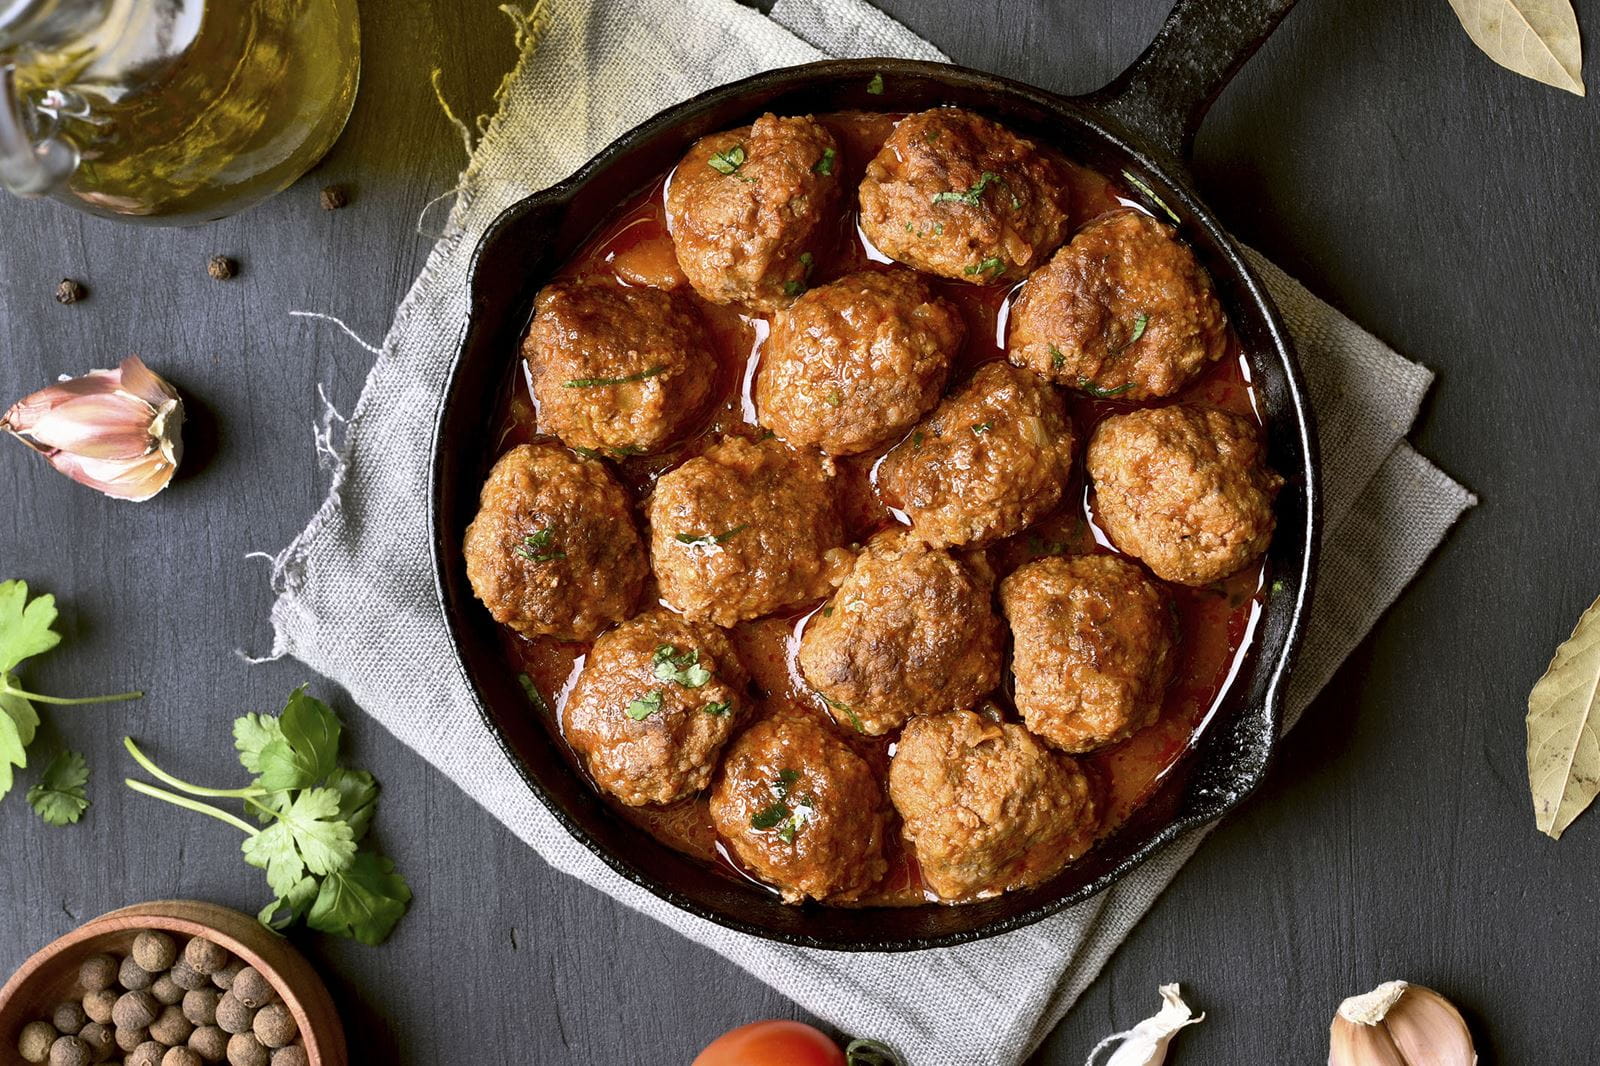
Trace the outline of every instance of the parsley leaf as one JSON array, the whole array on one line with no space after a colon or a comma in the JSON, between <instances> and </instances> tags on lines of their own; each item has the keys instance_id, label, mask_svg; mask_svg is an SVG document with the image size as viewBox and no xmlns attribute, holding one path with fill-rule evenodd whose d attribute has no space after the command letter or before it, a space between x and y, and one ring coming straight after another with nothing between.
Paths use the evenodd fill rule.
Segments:
<instances>
[{"instance_id":1,"label":"parsley leaf","mask_svg":"<svg viewBox=\"0 0 1600 1066\"><path fill-rule=\"evenodd\" d=\"M514 553L532 562L541 563L566 558L566 551L550 547L554 534L550 528L542 528L524 537L521 544L512 549Z\"/></svg>"},{"instance_id":2,"label":"parsley leaf","mask_svg":"<svg viewBox=\"0 0 1600 1066\"><path fill-rule=\"evenodd\" d=\"M656 365L638 373L619 377L598 377L574 379L563 383L563 388L582 388L612 386L643 381L664 373L668 367L664 365Z\"/></svg>"},{"instance_id":3,"label":"parsley leaf","mask_svg":"<svg viewBox=\"0 0 1600 1066\"><path fill-rule=\"evenodd\" d=\"M518 674L518 680L529 702L534 708L542 713L549 713L549 706L533 679L526 673Z\"/></svg>"},{"instance_id":4,"label":"parsley leaf","mask_svg":"<svg viewBox=\"0 0 1600 1066\"><path fill-rule=\"evenodd\" d=\"M235 720L233 728L235 746L239 753L240 762L248 772L256 776L262 772L261 753L270 742L283 740L278 717L251 712Z\"/></svg>"},{"instance_id":5,"label":"parsley leaf","mask_svg":"<svg viewBox=\"0 0 1600 1066\"><path fill-rule=\"evenodd\" d=\"M747 161L747 154L743 144L737 144L723 151L714 153L708 161L708 165L714 170L726 176L733 175Z\"/></svg>"},{"instance_id":6,"label":"parsley leaf","mask_svg":"<svg viewBox=\"0 0 1600 1066\"><path fill-rule=\"evenodd\" d=\"M23 581L0 582L0 671L10 672L24 660L50 650L59 644L61 637L51 628L58 616L53 595L44 594L27 603L28 587Z\"/></svg>"},{"instance_id":7,"label":"parsley leaf","mask_svg":"<svg viewBox=\"0 0 1600 1066\"><path fill-rule=\"evenodd\" d=\"M89 776L89 770L84 756L76 751L64 750L56 756L46 768L39 782L33 785L26 794L27 801L45 822L54 826L63 826L77 822L90 805L85 789Z\"/></svg>"},{"instance_id":8,"label":"parsley leaf","mask_svg":"<svg viewBox=\"0 0 1600 1066\"><path fill-rule=\"evenodd\" d=\"M1052 343L1048 348L1051 359L1051 365L1053 369L1060 369L1065 366L1067 360L1065 355Z\"/></svg>"},{"instance_id":9,"label":"parsley leaf","mask_svg":"<svg viewBox=\"0 0 1600 1066\"><path fill-rule=\"evenodd\" d=\"M867 93L873 95L882 95L884 91L884 79L881 73L873 75L866 88Z\"/></svg>"},{"instance_id":10,"label":"parsley leaf","mask_svg":"<svg viewBox=\"0 0 1600 1066\"><path fill-rule=\"evenodd\" d=\"M790 817L791 812L788 806L781 801L777 801L751 816L751 828L758 830L766 830L774 828Z\"/></svg>"},{"instance_id":11,"label":"parsley leaf","mask_svg":"<svg viewBox=\"0 0 1600 1066\"><path fill-rule=\"evenodd\" d=\"M284 710L277 720L280 735L263 746L256 757L259 766L258 787L271 791L306 788L331 773L335 766L341 729L340 723L324 703L306 693L306 686L302 685L292 693Z\"/></svg>"},{"instance_id":12,"label":"parsley leaf","mask_svg":"<svg viewBox=\"0 0 1600 1066\"><path fill-rule=\"evenodd\" d=\"M1146 313L1140 312L1135 318L1132 332L1127 343L1124 347L1130 346L1138 341L1144 334L1148 325L1149 317Z\"/></svg>"},{"instance_id":13,"label":"parsley leaf","mask_svg":"<svg viewBox=\"0 0 1600 1066\"><path fill-rule=\"evenodd\" d=\"M1133 382L1128 382L1114 388L1106 389L1099 386L1091 380L1085 377L1080 377L1077 381L1076 386L1079 390L1087 393L1092 397L1104 399L1116 397L1129 391L1133 386Z\"/></svg>"},{"instance_id":14,"label":"parsley leaf","mask_svg":"<svg viewBox=\"0 0 1600 1066\"><path fill-rule=\"evenodd\" d=\"M306 924L312 929L354 939L370 947L383 942L406 911L412 895L406 880L396 872L393 861L372 852L361 852L346 869L334 873L324 880L306 918Z\"/></svg>"},{"instance_id":15,"label":"parsley leaf","mask_svg":"<svg viewBox=\"0 0 1600 1066\"><path fill-rule=\"evenodd\" d=\"M717 534L705 533L679 533L674 536L677 541L686 545L703 546L720 545L725 543L736 535L749 527L749 523L744 523Z\"/></svg>"},{"instance_id":16,"label":"parsley leaf","mask_svg":"<svg viewBox=\"0 0 1600 1066\"><path fill-rule=\"evenodd\" d=\"M821 157L812 169L815 173L825 176L829 176L833 174L836 157L836 150L831 147L825 147Z\"/></svg>"},{"instance_id":17,"label":"parsley leaf","mask_svg":"<svg viewBox=\"0 0 1600 1066\"><path fill-rule=\"evenodd\" d=\"M964 275L979 275L992 272L997 273L1003 272L1005 268L1005 262L999 257L991 257L963 269Z\"/></svg>"},{"instance_id":18,"label":"parsley leaf","mask_svg":"<svg viewBox=\"0 0 1600 1066\"><path fill-rule=\"evenodd\" d=\"M935 194L932 198L932 203L957 202L972 206L978 206L984 193L991 184L1006 185L1005 179L992 171L984 171L977 182L964 191L945 191ZM1013 194L1012 199L1014 208L1020 205Z\"/></svg>"},{"instance_id":19,"label":"parsley leaf","mask_svg":"<svg viewBox=\"0 0 1600 1066\"><path fill-rule=\"evenodd\" d=\"M993 430L993 424L991 420L986 422L973 424L970 428L974 435L981 435Z\"/></svg>"},{"instance_id":20,"label":"parsley leaf","mask_svg":"<svg viewBox=\"0 0 1600 1066\"><path fill-rule=\"evenodd\" d=\"M663 690L656 689L644 696L633 700L626 706L624 713L631 721L643 721L661 709L663 698Z\"/></svg>"},{"instance_id":21,"label":"parsley leaf","mask_svg":"<svg viewBox=\"0 0 1600 1066\"><path fill-rule=\"evenodd\" d=\"M339 815L350 827L353 840L358 843L365 837L375 812L379 789L374 777L367 771L336 769L327 777L327 786L339 793Z\"/></svg>"},{"instance_id":22,"label":"parsley leaf","mask_svg":"<svg viewBox=\"0 0 1600 1066\"><path fill-rule=\"evenodd\" d=\"M286 893L275 898L258 912L258 921L264 926L278 933L302 918L318 896L319 884L316 878L308 876L301 879Z\"/></svg>"},{"instance_id":23,"label":"parsley leaf","mask_svg":"<svg viewBox=\"0 0 1600 1066\"><path fill-rule=\"evenodd\" d=\"M701 709L706 713L714 717L723 717L728 715L734 711L734 704L730 702L718 701L705 704Z\"/></svg>"},{"instance_id":24,"label":"parsley leaf","mask_svg":"<svg viewBox=\"0 0 1600 1066\"><path fill-rule=\"evenodd\" d=\"M864 733L864 728L859 716L851 707L818 691L814 690L829 708L843 712L848 718L855 731L859 733Z\"/></svg>"},{"instance_id":25,"label":"parsley leaf","mask_svg":"<svg viewBox=\"0 0 1600 1066\"><path fill-rule=\"evenodd\" d=\"M356 855L356 846L351 826L340 819L340 794L338 789L325 788L304 788L285 809L275 812L275 822L243 841L242 849L246 863L265 870L269 886L280 896L289 893L307 873L327 875L347 868Z\"/></svg>"},{"instance_id":26,"label":"parsley leaf","mask_svg":"<svg viewBox=\"0 0 1600 1066\"><path fill-rule=\"evenodd\" d=\"M671 644L662 644L657 647L653 656L654 675L657 680L676 683L689 688L700 688L712 679L712 671L699 662L699 649L691 649L682 653Z\"/></svg>"}]
</instances>

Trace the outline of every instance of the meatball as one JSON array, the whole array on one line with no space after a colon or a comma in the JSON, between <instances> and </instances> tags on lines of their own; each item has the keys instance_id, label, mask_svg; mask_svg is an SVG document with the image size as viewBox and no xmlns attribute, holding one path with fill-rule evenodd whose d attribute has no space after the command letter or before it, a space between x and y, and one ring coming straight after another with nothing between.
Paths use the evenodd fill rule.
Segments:
<instances>
[{"instance_id":1,"label":"meatball","mask_svg":"<svg viewBox=\"0 0 1600 1066\"><path fill-rule=\"evenodd\" d=\"M1238 414L1190 405L1174 405L1108 418L1097 427L1087 451L1087 469L1094 484L1096 511L1099 523L1119 550L1143 560L1158 577L1188 585L1205 585L1237 572L1267 549L1275 524L1271 503L1283 480L1264 465L1264 446L1257 425Z\"/></svg>"},{"instance_id":2,"label":"meatball","mask_svg":"<svg viewBox=\"0 0 1600 1066\"><path fill-rule=\"evenodd\" d=\"M1095 813L1087 779L1072 759L1052 753L1020 725L1003 723L969 710L913 719L901 734L889 771L889 795L904 821L903 834L914 848L924 881L941 899L956 900L995 894L1045 881L1086 851L1093 841Z\"/></svg>"},{"instance_id":3,"label":"meatball","mask_svg":"<svg viewBox=\"0 0 1600 1066\"><path fill-rule=\"evenodd\" d=\"M815 453L797 453L775 439L752 441L734 435L661 477L647 504L652 560L664 603L690 618L727 626L826 596L850 561L830 476Z\"/></svg>"},{"instance_id":4,"label":"meatball","mask_svg":"<svg viewBox=\"0 0 1600 1066\"><path fill-rule=\"evenodd\" d=\"M1172 228L1136 210L1112 212L1083 228L1045 267L1030 276L1009 313L1008 355L1011 361L1053 381L1097 395L1140 400L1171 395L1226 351L1228 324L1206 273Z\"/></svg>"},{"instance_id":5,"label":"meatball","mask_svg":"<svg viewBox=\"0 0 1600 1066\"><path fill-rule=\"evenodd\" d=\"M1001 601L1013 635L1014 702L1029 730L1069 754L1088 752L1123 740L1157 719L1174 663L1175 622L1169 599L1136 565L1112 554L1072 558L1050 557L1025 565L1000 583Z\"/></svg>"},{"instance_id":6,"label":"meatball","mask_svg":"<svg viewBox=\"0 0 1600 1066\"><path fill-rule=\"evenodd\" d=\"M993 576L980 556L967 560L908 538L902 531L894 530L877 535L857 557L853 568L825 607L807 622L797 655L805 680L823 696L835 719L843 726L873 735L885 734L916 714L936 714L967 707L998 686L1002 651L1002 628L992 608Z\"/></svg>"},{"instance_id":7,"label":"meatball","mask_svg":"<svg viewBox=\"0 0 1600 1066\"><path fill-rule=\"evenodd\" d=\"M808 292L776 317L763 351L754 389L762 423L792 445L819 447L828 454L843 455L867 451L898 437L937 403L947 381L951 359L960 349L966 330L956 308L934 296L926 282L912 271L858 273Z\"/></svg>"},{"instance_id":8,"label":"meatball","mask_svg":"<svg viewBox=\"0 0 1600 1066\"><path fill-rule=\"evenodd\" d=\"M718 374L717 361L704 345L704 325L687 297L663 290L626 286L607 276L554 281L538 294L535 317L522 347L539 407L540 428L574 447L628 452L660 450L704 409Z\"/></svg>"},{"instance_id":9,"label":"meatball","mask_svg":"<svg viewBox=\"0 0 1600 1066\"><path fill-rule=\"evenodd\" d=\"M1070 197L1065 165L1047 151L990 120L962 109L940 108L903 118L869 166L859 189L861 228L881 252L920 271L975 283L1019 280L1047 258L1068 235Z\"/></svg>"},{"instance_id":10,"label":"meatball","mask_svg":"<svg viewBox=\"0 0 1600 1066\"><path fill-rule=\"evenodd\" d=\"M745 709L748 677L726 635L714 626L687 622L661 609L647 612L603 634L592 647L562 714L567 743L580 754L597 786L629 805L668 804L702 790L709 782L718 755Z\"/></svg>"},{"instance_id":11,"label":"meatball","mask_svg":"<svg viewBox=\"0 0 1600 1066\"><path fill-rule=\"evenodd\" d=\"M1059 505L1071 471L1074 440L1064 402L1052 387L1034 375L1001 362L985 364L885 457L878 474L878 483L907 513L917 537L937 545L983 542L1019 532Z\"/></svg>"},{"instance_id":12,"label":"meatball","mask_svg":"<svg viewBox=\"0 0 1600 1066\"><path fill-rule=\"evenodd\" d=\"M766 113L751 126L707 136L695 143L673 172L666 194L667 219L679 264L697 293L715 304L741 303L763 311L784 307L806 289L816 259L829 246L839 214L841 161L834 135L809 116L780 118Z\"/></svg>"},{"instance_id":13,"label":"meatball","mask_svg":"<svg viewBox=\"0 0 1600 1066\"><path fill-rule=\"evenodd\" d=\"M710 811L717 832L747 869L778 888L787 902L799 902L807 897L837 902L859 898L882 878L888 868L883 852L888 812L882 788L868 764L816 718L790 715L760 720L731 742L711 794Z\"/></svg>"},{"instance_id":14,"label":"meatball","mask_svg":"<svg viewBox=\"0 0 1600 1066\"><path fill-rule=\"evenodd\" d=\"M530 637L549 635L566 640L589 640L607 626L629 616L644 587L649 566L630 512L628 498L601 461L581 459L554 444L531 444L514 447L496 463L482 489L479 511L465 533L464 548L468 576L475 593L498 621Z\"/></svg>"}]
</instances>

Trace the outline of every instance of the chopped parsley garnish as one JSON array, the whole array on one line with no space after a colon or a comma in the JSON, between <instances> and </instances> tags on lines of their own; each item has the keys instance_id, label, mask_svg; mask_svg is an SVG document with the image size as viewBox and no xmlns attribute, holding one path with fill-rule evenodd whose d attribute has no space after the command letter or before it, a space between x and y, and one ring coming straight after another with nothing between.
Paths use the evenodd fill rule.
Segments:
<instances>
[{"instance_id":1,"label":"chopped parsley garnish","mask_svg":"<svg viewBox=\"0 0 1600 1066\"><path fill-rule=\"evenodd\" d=\"M734 706L731 702L721 701L707 703L701 708L704 712L714 717L723 717L728 715L734 710Z\"/></svg>"},{"instance_id":2,"label":"chopped parsley garnish","mask_svg":"<svg viewBox=\"0 0 1600 1066\"><path fill-rule=\"evenodd\" d=\"M997 273L1003 272L1005 265L1004 261L998 257L991 257L963 269L963 273L970 276L992 272Z\"/></svg>"},{"instance_id":3,"label":"chopped parsley garnish","mask_svg":"<svg viewBox=\"0 0 1600 1066\"><path fill-rule=\"evenodd\" d=\"M806 291L814 265L814 257L810 251L801 253L799 260L804 272L803 279L794 279L785 282L783 288L784 294L789 297L796 297Z\"/></svg>"},{"instance_id":4,"label":"chopped parsley garnish","mask_svg":"<svg viewBox=\"0 0 1600 1066\"><path fill-rule=\"evenodd\" d=\"M808 278L814 266L814 258L811 252L802 252L799 257L799 261L804 269Z\"/></svg>"},{"instance_id":5,"label":"chopped parsley garnish","mask_svg":"<svg viewBox=\"0 0 1600 1066\"><path fill-rule=\"evenodd\" d=\"M748 523L744 523L717 534L707 533L676 533L676 540L687 545L707 546L724 544L733 537L749 527Z\"/></svg>"},{"instance_id":6,"label":"chopped parsley garnish","mask_svg":"<svg viewBox=\"0 0 1600 1066\"><path fill-rule=\"evenodd\" d=\"M920 451L925 441L925 433L920 429L913 432L911 439L913 451Z\"/></svg>"},{"instance_id":7,"label":"chopped parsley garnish","mask_svg":"<svg viewBox=\"0 0 1600 1066\"><path fill-rule=\"evenodd\" d=\"M777 783L772 787L780 799L787 799L789 790L799 779L799 773L792 769L786 768L779 771Z\"/></svg>"},{"instance_id":8,"label":"chopped parsley garnish","mask_svg":"<svg viewBox=\"0 0 1600 1066\"><path fill-rule=\"evenodd\" d=\"M829 176L833 174L836 157L836 150L830 146L823 150L821 158L812 168L815 173L825 176Z\"/></svg>"},{"instance_id":9,"label":"chopped parsley garnish","mask_svg":"<svg viewBox=\"0 0 1600 1066\"><path fill-rule=\"evenodd\" d=\"M778 830L777 836L784 844L792 844L798 834L815 815L816 801L814 796L806 795L796 804L788 819Z\"/></svg>"},{"instance_id":10,"label":"chopped parsley garnish","mask_svg":"<svg viewBox=\"0 0 1600 1066\"><path fill-rule=\"evenodd\" d=\"M777 801L759 811L751 817L751 827L757 830L770 830L790 817L791 812L787 804Z\"/></svg>"},{"instance_id":11,"label":"chopped parsley garnish","mask_svg":"<svg viewBox=\"0 0 1600 1066\"><path fill-rule=\"evenodd\" d=\"M565 551L550 547L554 532L546 527L524 537L521 544L513 549L514 553L532 562L541 563L562 559L566 557Z\"/></svg>"},{"instance_id":12,"label":"chopped parsley garnish","mask_svg":"<svg viewBox=\"0 0 1600 1066\"><path fill-rule=\"evenodd\" d=\"M864 727L857 713L849 706L818 691L817 694L829 708L843 712L848 718L855 731L859 733L864 733Z\"/></svg>"},{"instance_id":13,"label":"chopped parsley garnish","mask_svg":"<svg viewBox=\"0 0 1600 1066\"><path fill-rule=\"evenodd\" d=\"M1027 547L1034 556L1052 556L1065 554L1068 547L1065 543L1052 540L1046 540L1036 535L1030 535L1027 539Z\"/></svg>"},{"instance_id":14,"label":"chopped parsley garnish","mask_svg":"<svg viewBox=\"0 0 1600 1066\"><path fill-rule=\"evenodd\" d=\"M518 681L531 705L542 713L548 713L549 706L530 675L522 672L518 677Z\"/></svg>"},{"instance_id":15,"label":"chopped parsley garnish","mask_svg":"<svg viewBox=\"0 0 1600 1066\"><path fill-rule=\"evenodd\" d=\"M724 175L732 175L747 161L747 154L743 144L737 144L727 149L713 154L708 161L709 167Z\"/></svg>"},{"instance_id":16,"label":"chopped parsley garnish","mask_svg":"<svg viewBox=\"0 0 1600 1066\"><path fill-rule=\"evenodd\" d=\"M596 449L579 446L573 446L573 450L585 458L601 460L608 456L615 459L623 459L634 456L645 454L646 450L642 447L635 445L626 445L621 447L608 447L604 449Z\"/></svg>"},{"instance_id":17,"label":"chopped parsley garnish","mask_svg":"<svg viewBox=\"0 0 1600 1066\"><path fill-rule=\"evenodd\" d=\"M974 435L981 435L990 431L994 427L992 422L986 421L986 422L974 424L970 427Z\"/></svg>"},{"instance_id":18,"label":"chopped parsley garnish","mask_svg":"<svg viewBox=\"0 0 1600 1066\"><path fill-rule=\"evenodd\" d=\"M1061 369L1066 363L1066 356L1055 345L1051 344L1048 349L1051 359L1051 365L1053 369Z\"/></svg>"},{"instance_id":19,"label":"chopped parsley garnish","mask_svg":"<svg viewBox=\"0 0 1600 1066\"><path fill-rule=\"evenodd\" d=\"M791 298L797 297L806 291L806 285L803 281L797 280L789 280L784 283L783 290L785 296Z\"/></svg>"},{"instance_id":20,"label":"chopped parsley garnish","mask_svg":"<svg viewBox=\"0 0 1600 1066\"><path fill-rule=\"evenodd\" d=\"M881 73L873 75L866 88L867 93L873 95L882 95L884 91L884 79Z\"/></svg>"},{"instance_id":21,"label":"chopped parsley garnish","mask_svg":"<svg viewBox=\"0 0 1600 1066\"><path fill-rule=\"evenodd\" d=\"M953 191L946 191L935 194L932 199L932 203L957 202L972 206L978 206L984 193L990 185L997 184L1010 190L1003 177L991 171L983 171L979 180L963 192ZM1020 201L1013 191L1010 198L1013 211L1021 207Z\"/></svg>"},{"instance_id":22,"label":"chopped parsley garnish","mask_svg":"<svg viewBox=\"0 0 1600 1066\"><path fill-rule=\"evenodd\" d=\"M698 688L703 686L712 678L712 671L699 662L699 649L680 651L670 643L657 646L653 656L654 674L657 680L677 683L688 688Z\"/></svg>"},{"instance_id":23,"label":"chopped parsley garnish","mask_svg":"<svg viewBox=\"0 0 1600 1066\"><path fill-rule=\"evenodd\" d=\"M1149 317L1146 313L1141 312L1135 318L1132 332L1124 348L1137 342L1144 334L1148 325Z\"/></svg>"},{"instance_id":24,"label":"chopped parsley garnish","mask_svg":"<svg viewBox=\"0 0 1600 1066\"><path fill-rule=\"evenodd\" d=\"M563 383L564 388L582 388L610 386L639 382L659 375L665 372L667 368L663 365L658 365L635 374L621 377L604 377L573 379Z\"/></svg>"},{"instance_id":25,"label":"chopped parsley garnish","mask_svg":"<svg viewBox=\"0 0 1600 1066\"><path fill-rule=\"evenodd\" d=\"M931 128L925 132L925 140L930 143L936 143L943 131L936 128Z\"/></svg>"},{"instance_id":26,"label":"chopped parsley garnish","mask_svg":"<svg viewBox=\"0 0 1600 1066\"><path fill-rule=\"evenodd\" d=\"M1089 379L1081 376L1076 383L1077 388L1093 397L1103 399L1113 398L1129 391L1133 386L1133 382L1128 382L1114 388L1106 389L1099 386Z\"/></svg>"},{"instance_id":27,"label":"chopped parsley garnish","mask_svg":"<svg viewBox=\"0 0 1600 1066\"><path fill-rule=\"evenodd\" d=\"M663 691L657 688L644 696L630 702L625 709L625 715L630 719L636 721L642 721L661 709L663 697Z\"/></svg>"},{"instance_id":28,"label":"chopped parsley garnish","mask_svg":"<svg viewBox=\"0 0 1600 1066\"><path fill-rule=\"evenodd\" d=\"M790 801L790 792L799 779L798 771L786 768L779 771L778 779L769 784L769 791L775 797L773 802L754 814L751 819L752 828L763 831L776 828L779 839L786 844L792 844L796 836L815 815L817 802L814 796L809 794L798 799L791 808Z\"/></svg>"},{"instance_id":29,"label":"chopped parsley garnish","mask_svg":"<svg viewBox=\"0 0 1600 1066\"><path fill-rule=\"evenodd\" d=\"M835 388L828 393L824 400L827 405L837 408L841 406L844 398L843 392L839 389Z\"/></svg>"},{"instance_id":30,"label":"chopped parsley garnish","mask_svg":"<svg viewBox=\"0 0 1600 1066\"><path fill-rule=\"evenodd\" d=\"M1272 583L1270 587L1271 593L1275 595L1282 594L1287 587L1287 582L1282 578L1277 578Z\"/></svg>"}]
</instances>

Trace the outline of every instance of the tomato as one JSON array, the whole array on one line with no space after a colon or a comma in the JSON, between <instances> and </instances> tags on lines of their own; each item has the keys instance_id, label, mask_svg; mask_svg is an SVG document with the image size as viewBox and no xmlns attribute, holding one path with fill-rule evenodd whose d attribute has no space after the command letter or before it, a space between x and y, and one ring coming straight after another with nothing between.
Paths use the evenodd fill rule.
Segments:
<instances>
[{"instance_id":1,"label":"tomato","mask_svg":"<svg viewBox=\"0 0 1600 1066\"><path fill-rule=\"evenodd\" d=\"M813 1027L795 1021L770 1020L752 1023L730 1031L712 1042L693 1061L692 1066L845 1066L845 1055L829 1037Z\"/></svg>"}]
</instances>

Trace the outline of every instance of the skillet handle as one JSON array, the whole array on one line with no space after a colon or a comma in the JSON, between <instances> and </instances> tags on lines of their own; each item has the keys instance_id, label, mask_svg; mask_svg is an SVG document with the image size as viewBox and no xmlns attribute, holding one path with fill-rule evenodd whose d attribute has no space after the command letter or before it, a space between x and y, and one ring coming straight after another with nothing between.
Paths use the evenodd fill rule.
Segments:
<instances>
[{"instance_id":1,"label":"skillet handle","mask_svg":"<svg viewBox=\"0 0 1600 1066\"><path fill-rule=\"evenodd\" d=\"M1210 106L1237 71L1256 52L1293 5L1296 0L1178 0L1155 39L1124 73L1088 98L1090 102L1113 115L1125 125L1181 159L1190 155L1196 131Z\"/></svg>"}]
</instances>

